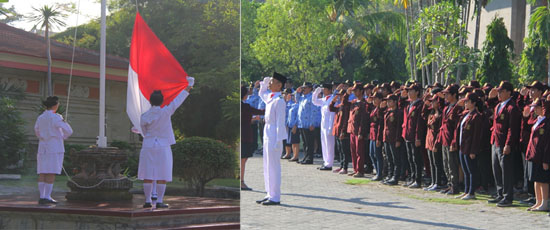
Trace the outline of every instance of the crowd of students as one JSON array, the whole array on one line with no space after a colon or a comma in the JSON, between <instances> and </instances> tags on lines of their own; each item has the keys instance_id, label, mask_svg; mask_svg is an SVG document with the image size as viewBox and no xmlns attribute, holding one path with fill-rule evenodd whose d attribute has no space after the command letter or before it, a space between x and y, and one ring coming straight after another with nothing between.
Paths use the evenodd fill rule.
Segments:
<instances>
[{"instance_id":1,"label":"crowd of students","mask_svg":"<svg viewBox=\"0 0 550 230\"><path fill-rule=\"evenodd\" d=\"M436 83L423 87L417 82L408 82L403 85L397 82L385 83L373 82L365 84L358 82L350 82L316 85L306 82L295 90L291 82L287 80L282 96L286 102L286 123L288 136L284 143L285 149L282 158L302 164L313 164L314 151L316 147L322 150L323 164L318 169L355 177L363 177L367 174L374 174L373 180L392 186L401 184L412 189L423 188L427 191L437 191L465 200L476 199L476 191L488 191L491 186L496 186L495 198L487 201L501 207L512 206L515 186L534 197L527 202L533 202L528 211L547 211L550 176L550 122L546 117L550 111L550 95L548 86L538 81L517 89L508 81L503 81L497 86L471 81L466 85L451 84L446 86ZM255 112L249 116L257 122L244 125L253 131L247 137L251 143L256 142L253 137L261 123L262 101L257 99L257 83L242 88L243 104L248 104ZM243 153L244 158L250 157L256 146L249 145ZM300 144L303 144L304 158L298 159ZM423 183L423 177L430 177L428 185ZM339 161L339 166L334 165L335 158ZM350 162L354 169L347 169ZM247 188L243 181L241 187Z\"/></svg>"}]
</instances>

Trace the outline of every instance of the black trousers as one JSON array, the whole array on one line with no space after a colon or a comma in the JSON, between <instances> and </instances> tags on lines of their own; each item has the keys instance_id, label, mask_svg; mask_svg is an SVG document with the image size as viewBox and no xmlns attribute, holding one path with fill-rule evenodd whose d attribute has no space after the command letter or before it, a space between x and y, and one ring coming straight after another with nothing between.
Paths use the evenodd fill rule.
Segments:
<instances>
[{"instance_id":1,"label":"black trousers","mask_svg":"<svg viewBox=\"0 0 550 230\"><path fill-rule=\"evenodd\" d=\"M477 181L478 181L480 186L483 186L484 189L488 190L488 189L492 183L494 176L493 177L491 158L491 148L482 149L476 158L478 159L477 165L478 165L479 178Z\"/></svg>"},{"instance_id":2,"label":"black trousers","mask_svg":"<svg viewBox=\"0 0 550 230\"><path fill-rule=\"evenodd\" d=\"M258 125L255 121L251 126L252 130L252 147L254 150L254 151L258 149Z\"/></svg>"},{"instance_id":3,"label":"black trousers","mask_svg":"<svg viewBox=\"0 0 550 230\"><path fill-rule=\"evenodd\" d=\"M313 133L314 142L314 146L317 146L316 150L315 148L314 150L314 154L318 154L322 155L322 147L321 140L320 127L315 127Z\"/></svg>"},{"instance_id":4,"label":"black trousers","mask_svg":"<svg viewBox=\"0 0 550 230\"><path fill-rule=\"evenodd\" d=\"M529 162L523 157L522 162L523 160L523 170L524 174L523 183L523 188L524 192L527 192L530 197L534 197L534 182L530 181L529 180L527 163ZM525 153L522 153L522 156L525 156Z\"/></svg>"},{"instance_id":5,"label":"black trousers","mask_svg":"<svg viewBox=\"0 0 550 230\"><path fill-rule=\"evenodd\" d=\"M401 153L402 155L401 146L396 148L395 143L390 143L386 142L385 141L384 146L386 152L387 160L387 173L388 177L397 179L398 180L400 179L402 166L401 160L402 158Z\"/></svg>"},{"instance_id":6,"label":"black trousers","mask_svg":"<svg viewBox=\"0 0 550 230\"><path fill-rule=\"evenodd\" d=\"M350 142L350 141L349 137L342 139L336 138L336 146L338 150L337 153L339 153L340 159L340 167L346 170L348 169L348 165L351 161Z\"/></svg>"},{"instance_id":7,"label":"black trousers","mask_svg":"<svg viewBox=\"0 0 550 230\"><path fill-rule=\"evenodd\" d=\"M511 153L507 155L503 155L503 149L498 146L494 145L492 147L492 165L496 188L497 188L497 196L505 199L509 201L513 201L513 192L514 176L513 169L514 171L513 160L513 154Z\"/></svg>"},{"instance_id":8,"label":"black trousers","mask_svg":"<svg viewBox=\"0 0 550 230\"><path fill-rule=\"evenodd\" d=\"M300 130L303 142L304 142L303 147L304 145L304 158L301 160L304 161L313 161L314 141L314 131L310 131L309 128L301 128Z\"/></svg>"},{"instance_id":9,"label":"black trousers","mask_svg":"<svg viewBox=\"0 0 550 230\"><path fill-rule=\"evenodd\" d=\"M367 134L365 138L364 156L365 172L369 173L373 172L373 164L372 159L368 156L370 156L370 140L368 140L368 136Z\"/></svg>"},{"instance_id":10,"label":"black trousers","mask_svg":"<svg viewBox=\"0 0 550 230\"><path fill-rule=\"evenodd\" d=\"M422 154L420 148L415 146L415 142L406 142L407 154L409 164L411 171L411 179L413 180L421 186L422 178L423 161Z\"/></svg>"},{"instance_id":11,"label":"black trousers","mask_svg":"<svg viewBox=\"0 0 550 230\"><path fill-rule=\"evenodd\" d=\"M450 147L448 146L442 146L442 154L445 173L447 178L448 182L453 189L458 190L459 182L459 165L460 163L459 158L458 151L450 151Z\"/></svg>"},{"instance_id":12,"label":"black trousers","mask_svg":"<svg viewBox=\"0 0 550 230\"><path fill-rule=\"evenodd\" d=\"M430 164L431 174L431 184L437 184L438 186L442 185L443 167L442 153L439 151L440 152L429 151L428 149L428 155Z\"/></svg>"}]
</instances>

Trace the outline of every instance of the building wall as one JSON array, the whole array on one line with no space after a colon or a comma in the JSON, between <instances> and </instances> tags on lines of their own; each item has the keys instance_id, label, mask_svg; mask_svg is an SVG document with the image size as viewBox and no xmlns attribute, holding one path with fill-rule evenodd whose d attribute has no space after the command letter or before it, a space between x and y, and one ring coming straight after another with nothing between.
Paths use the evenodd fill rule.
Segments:
<instances>
[{"instance_id":1,"label":"building wall","mask_svg":"<svg viewBox=\"0 0 550 230\"><path fill-rule=\"evenodd\" d=\"M520 54L524 47L523 39L528 33L527 26L528 28L528 22L532 6L527 4L525 0L493 0L482 10L480 21L480 28L478 49L481 49L485 40L487 32L487 27L495 17L502 17L508 32L508 36L514 41L514 53L518 55ZM467 42L467 46L474 47L474 43L476 24L475 10L474 1L471 1L470 12L470 20L468 24L468 31L469 33Z\"/></svg>"},{"instance_id":2,"label":"building wall","mask_svg":"<svg viewBox=\"0 0 550 230\"><path fill-rule=\"evenodd\" d=\"M73 76L68 112L68 120L74 131L73 135L65 143L91 145L95 144L99 131L99 80L85 77ZM0 67L0 82L9 84L12 87L18 87L25 91L25 98L17 102L18 110L22 112L22 116L25 122L25 132L29 141L28 159L31 160L35 159L36 146L38 141L34 133L33 129L35 121L39 114L39 109L41 105L41 100L45 99L47 94L46 73L44 72L2 67ZM126 94L127 86L126 82L106 80L106 134L109 142L116 140L125 141L131 143L139 142L138 136L130 131L132 125L126 114ZM59 97L62 105L66 107L69 76L61 74L52 74L54 91L54 95Z\"/></svg>"}]
</instances>

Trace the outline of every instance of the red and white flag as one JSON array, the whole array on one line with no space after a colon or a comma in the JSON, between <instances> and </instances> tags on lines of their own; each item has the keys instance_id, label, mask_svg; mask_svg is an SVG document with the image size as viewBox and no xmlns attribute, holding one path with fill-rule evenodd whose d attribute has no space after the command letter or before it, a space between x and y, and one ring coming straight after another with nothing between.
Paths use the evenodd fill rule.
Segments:
<instances>
[{"instance_id":1,"label":"red and white flag","mask_svg":"<svg viewBox=\"0 0 550 230\"><path fill-rule=\"evenodd\" d=\"M127 113L134 127L133 131L141 133L140 120L141 115L150 108L149 98L152 92L156 90L161 90L164 97L162 107L168 104L183 90L188 86L187 74L178 62L153 32L137 12L133 31L130 52L130 63L128 75L127 102Z\"/></svg>"}]
</instances>

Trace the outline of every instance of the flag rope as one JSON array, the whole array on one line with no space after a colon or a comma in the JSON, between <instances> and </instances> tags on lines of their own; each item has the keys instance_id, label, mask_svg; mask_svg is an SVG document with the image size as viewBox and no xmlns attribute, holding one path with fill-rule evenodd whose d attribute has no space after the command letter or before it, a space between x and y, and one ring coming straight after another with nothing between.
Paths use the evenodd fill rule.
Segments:
<instances>
[{"instance_id":1,"label":"flag rope","mask_svg":"<svg viewBox=\"0 0 550 230\"><path fill-rule=\"evenodd\" d=\"M78 2L76 19L75 30L73 38L73 42L72 53L70 70L69 77L68 89L66 106L65 111L65 118L68 122L68 117L69 105L70 97L72 82L73 69L75 53L76 44L76 40L78 27L78 21L80 13L80 0Z\"/></svg>"}]
</instances>

